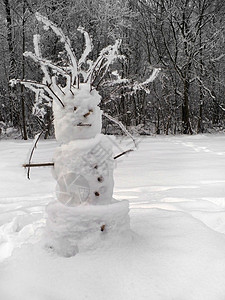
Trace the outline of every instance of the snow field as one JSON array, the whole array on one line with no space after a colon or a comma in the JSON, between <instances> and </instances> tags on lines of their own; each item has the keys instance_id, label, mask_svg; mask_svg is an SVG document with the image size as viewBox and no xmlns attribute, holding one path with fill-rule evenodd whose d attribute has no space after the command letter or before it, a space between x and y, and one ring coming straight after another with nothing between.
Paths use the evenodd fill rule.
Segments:
<instances>
[{"instance_id":1,"label":"snow field","mask_svg":"<svg viewBox=\"0 0 225 300\"><path fill-rule=\"evenodd\" d=\"M51 169L43 168L31 170L31 181L26 180L24 170L20 167L32 142L10 141L0 141L0 164L1 168L0 179L0 261L0 299L9 300L62 300L79 299L102 300L140 300L144 299L159 300L225 300L225 294L225 140L225 135L201 135L188 137L153 137L141 139L139 150L117 161L117 167L114 174L115 185L114 196L117 200L127 199L130 203L130 212L132 239L124 243L116 241L109 244L99 244L99 248L80 253L70 258L59 257L53 252L42 247L43 230L46 216L45 206L53 197L55 182L51 176ZM34 161L45 162L50 161L56 146L56 141L41 141L34 155ZM121 147L127 143L123 139Z\"/></svg>"}]
</instances>

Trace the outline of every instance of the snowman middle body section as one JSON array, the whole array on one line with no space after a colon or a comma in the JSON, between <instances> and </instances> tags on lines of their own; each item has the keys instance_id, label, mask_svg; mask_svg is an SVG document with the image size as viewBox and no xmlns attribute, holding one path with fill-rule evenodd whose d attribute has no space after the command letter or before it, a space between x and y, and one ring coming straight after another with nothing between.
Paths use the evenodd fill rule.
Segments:
<instances>
[{"instance_id":1,"label":"snowman middle body section","mask_svg":"<svg viewBox=\"0 0 225 300\"><path fill-rule=\"evenodd\" d=\"M83 204L90 204L94 205L109 204L113 202L112 198L114 181L113 180L114 158L113 160L112 144L108 137L101 134L101 128L102 122L101 117L102 113L98 105L102 99L96 90L90 91L90 86L86 84L81 84L79 89L75 89L66 93L62 103L66 106L62 107L55 102L53 106L55 133L57 141L61 144L56 150L53 160L54 164L53 175L57 182L56 194L59 201L65 205L70 206L75 206Z\"/></svg>"}]
</instances>

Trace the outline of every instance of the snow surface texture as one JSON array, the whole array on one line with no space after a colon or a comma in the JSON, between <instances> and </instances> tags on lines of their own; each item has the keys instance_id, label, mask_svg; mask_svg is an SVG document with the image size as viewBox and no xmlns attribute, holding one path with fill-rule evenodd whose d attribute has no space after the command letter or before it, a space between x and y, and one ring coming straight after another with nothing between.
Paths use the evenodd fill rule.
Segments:
<instances>
[{"instance_id":1,"label":"snow surface texture","mask_svg":"<svg viewBox=\"0 0 225 300\"><path fill-rule=\"evenodd\" d=\"M225 300L225 143L225 135L200 135L187 137L156 137L144 138L140 144L139 150L117 161L118 165L115 171L115 180L114 197L120 200L129 198L130 206L131 228L133 232L132 239L123 243L119 241L111 244L104 243L104 232L101 237L98 248L83 252L69 258L61 257L50 251L43 249L41 241L43 235L46 219L45 207L52 199L55 182L52 177L50 168L39 168L31 170L31 181L27 180L21 165L24 161L24 156L32 142L0 141L0 208L0 299L9 300L84 300L144 300L148 299L155 300ZM34 161L41 162L50 160L57 145L55 141L41 141L34 155ZM128 142L123 140L121 147Z\"/></svg>"}]
</instances>

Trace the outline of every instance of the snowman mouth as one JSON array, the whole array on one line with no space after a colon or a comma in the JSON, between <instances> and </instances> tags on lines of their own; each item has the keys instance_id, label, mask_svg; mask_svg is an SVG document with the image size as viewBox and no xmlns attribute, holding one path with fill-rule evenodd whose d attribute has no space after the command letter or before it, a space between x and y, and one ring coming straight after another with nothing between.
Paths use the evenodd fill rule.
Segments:
<instances>
[{"instance_id":1,"label":"snowman mouth","mask_svg":"<svg viewBox=\"0 0 225 300\"><path fill-rule=\"evenodd\" d=\"M87 123L81 123L81 122L76 125L80 127L85 126L90 127L92 125Z\"/></svg>"}]
</instances>

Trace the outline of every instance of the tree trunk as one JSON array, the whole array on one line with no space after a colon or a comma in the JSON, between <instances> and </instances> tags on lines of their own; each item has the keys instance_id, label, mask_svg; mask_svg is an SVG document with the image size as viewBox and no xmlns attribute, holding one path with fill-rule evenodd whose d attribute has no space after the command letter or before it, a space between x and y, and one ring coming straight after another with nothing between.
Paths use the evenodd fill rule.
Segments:
<instances>
[{"instance_id":1,"label":"tree trunk","mask_svg":"<svg viewBox=\"0 0 225 300\"><path fill-rule=\"evenodd\" d=\"M202 133L204 132L203 121L203 101L200 101L199 110L199 116L198 120L197 133Z\"/></svg>"},{"instance_id":2,"label":"tree trunk","mask_svg":"<svg viewBox=\"0 0 225 300\"><path fill-rule=\"evenodd\" d=\"M13 32L12 21L11 10L9 2L9 0L3 0L4 8L5 6L6 21L7 37L7 41L9 53L9 58L7 63L9 67L7 68L6 66L6 75L8 83L7 86L7 90L11 115L11 123L16 126L18 126L17 117L18 113L14 108L14 100L12 96L12 91L16 89L15 87L11 87L10 83L9 85L9 80L15 78L16 76L15 72L16 68L16 63L14 55L14 47Z\"/></svg>"},{"instance_id":3,"label":"tree trunk","mask_svg":"<svg viewBox=\"0 0 225 300\"><path fill-rule=\"evenodd\" d=\"M51 134L52 122L52 118L51 109L47 107L46 118L46 123L47 121L45 134L44 136L44 139L47 139Z\"/></svg>"},{"instance_id":4,"label":"tree trunk","mask_svg":"<svg viewBox=\"0 0 225 300\"><path fill-rule=\"evenodd\" d=\"M189 100L189 80L187 79L185 79L184 84L184 96L182 108L182 120L183 134L193 134L193 133L190 122L190 117Z\"/></svg>"},{"instance_id":5,"label":"tree trunk","mask_svg":"<svg viewBox=\"0 0 225 300\"><path fill-rule=\"evenodd\" d=\"M21 118L22 136L24 140L27 140L28 138L27 134L26 121L25 102L24 95L24 85L21 85L21 95L20 99L21 109ZM23 16L22 23L22 53L26 52L25 51L25 1L23 1L23 13L22 18ZM22 80L24 79L25 75L25 62L23 54L22 56Z\"/></svg>"},{"instance_id":6,"label":"tree trunk","mask_svg":"<svg viewBox=\"0 0 225 300\"><path fill-rule=\"evenodd\" d=\"M12 21L11 10L9 2L9 0L3 0L3 1L5 8L6 18L7 36L7 40L9 51L9 79L15 78L15 67L16 63L14 55L14 43L13 38Z\"/></svg>"}]
</instances>

